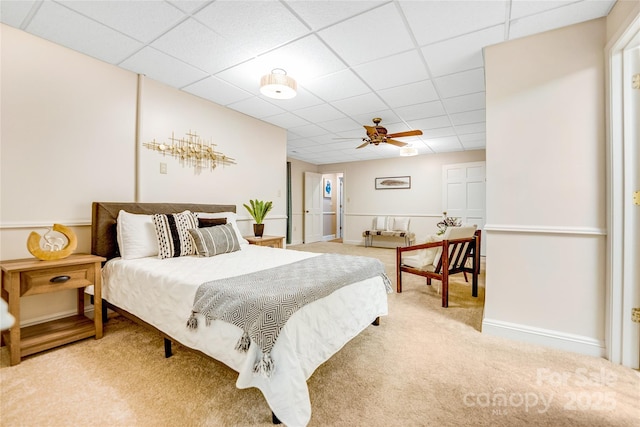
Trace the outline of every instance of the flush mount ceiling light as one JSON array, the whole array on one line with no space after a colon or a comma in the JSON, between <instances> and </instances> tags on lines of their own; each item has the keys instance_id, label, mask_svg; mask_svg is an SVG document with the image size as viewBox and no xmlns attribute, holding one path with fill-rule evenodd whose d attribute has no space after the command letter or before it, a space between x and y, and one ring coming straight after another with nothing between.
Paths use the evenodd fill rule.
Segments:
<instances>
[{"instance_id":1,"label":"flush mount ceiling light","mask_svg":"<svg viewBox=\"0 0 640 427\"><path fill-rule=\"evenodd\" d=\"M410 146L405 146L407 147L402 147L400 150L400 156L414 156L418 155L418 151L417 148Z\"/></svg>"},{"instance_id":2,"label":"flush mount ceiling light","mask_svg":"<svg viewBox=\"0 0 640 427\"><path fill-rule=\"evenodd\" d=\"M276 99L290 99L296 96L297 87L296 81L291 77L289 77L284 69L276 68L271 71L270 74L262 76L260 86L260 92L265 96Z\"/></svg>"}]
</instances>

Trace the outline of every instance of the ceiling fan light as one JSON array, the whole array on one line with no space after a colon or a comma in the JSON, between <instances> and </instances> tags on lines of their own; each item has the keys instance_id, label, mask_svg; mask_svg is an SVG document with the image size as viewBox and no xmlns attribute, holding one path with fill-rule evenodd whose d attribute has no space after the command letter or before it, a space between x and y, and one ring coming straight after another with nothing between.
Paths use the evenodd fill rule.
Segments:
<instances>
[{"instance_id":1,"label":"ceiling fan light","mask_svg":"<svg viewBox=\"0 0 640 427\"><path fill-rule=\"evenodd\" d=\"M290 99L296 96L297 90L297 83L293 78L287 75L285 70L276 68L269 74L262 76L260 86L260 92L265 96L275 99Z\"/></svg>"},{"instance_id":2,"label":"ceiling fan light","mask_svg":"<svg viewBox=\"0 0 640 427\"><path fill-rule=\"evenodd\" d=\"M405 146L400 149L400 156L414 156L418 155L418 151L417 148L410 146Z\"/></svg>"}]
</instances>

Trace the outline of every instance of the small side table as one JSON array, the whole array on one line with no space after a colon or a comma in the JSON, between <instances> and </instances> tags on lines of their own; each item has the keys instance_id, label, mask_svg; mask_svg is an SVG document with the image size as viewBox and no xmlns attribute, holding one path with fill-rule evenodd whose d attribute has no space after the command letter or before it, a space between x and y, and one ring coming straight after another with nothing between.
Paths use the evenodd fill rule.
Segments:
<instances>
[{"instance_id":1,"label":"small side table","mask_svg":"<svg viewBox=\"0 0 640 427\"><path fill-rule=\"evenodd\" d=\"M248 236L243 237L251 244L262 246L277 248L283 248L283 244L284 236L273 236L263 235L262 237Z\"/></svg>"},{"instance_id":2,"label":"small side table","mask_svg":"<svg viewBox=\"0 0 640 427\"><path fill-rule=\"evenodd\" d=\"M3 338L9 349L11 366L19 364L22 357L46 350L78 340L94 336L97 340L103 336L101 285L101 263L107 260L103 257L87 254L75 254L59 260L45 261L34 258L0 261L2 275L1 296L7 300L9 312L15 317L15 323L8 331L2 331ZM72 316L26 327L20 328L20 297L60 291L68 289L77 289L77 314ZM84 290L89 285L94 285L94 320L85 316Z\"/></svg>"}]
</instances>

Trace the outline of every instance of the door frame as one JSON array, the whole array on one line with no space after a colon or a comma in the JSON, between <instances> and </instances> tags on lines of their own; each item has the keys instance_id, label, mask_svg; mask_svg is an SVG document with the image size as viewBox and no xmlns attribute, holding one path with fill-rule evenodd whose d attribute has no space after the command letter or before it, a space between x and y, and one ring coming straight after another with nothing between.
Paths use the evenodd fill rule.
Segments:
<instances>
[{"instance_id":1,"label":"door frame","mask_svg":"<svg viewBox=\"0 0 640 427\"><path fill-rule=\"evenodd\" d=\"M632 323L629 306L638 296L635 281L640 280L638 272L629 261L633 257L640 256L632 244L634 234L640 227L637 220L633 220L631 200L634 174L639 168L637 154L634 150L634 129L630 128L635 122L632 118L639 113L630 109L629 95L632 90L629 71L625 69L625 50L640 33L640 13L636 8L636 14L629 17L626 25L622 26L618 37L613 37L605 48L607 64L605 68L607 96L606 116L607 126L606 132L607 172L607 208L606 316L605 337L607 358L614 363L637 369L640 363L638 352L640 338L637 330L640 326Z\"/></svg>"}]
</instances>

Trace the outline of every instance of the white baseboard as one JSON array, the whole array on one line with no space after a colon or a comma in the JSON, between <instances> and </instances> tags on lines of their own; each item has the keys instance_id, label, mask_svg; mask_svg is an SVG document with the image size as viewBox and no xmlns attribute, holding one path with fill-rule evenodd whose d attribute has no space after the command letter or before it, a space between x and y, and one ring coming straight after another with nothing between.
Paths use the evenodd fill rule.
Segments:
<instances>
[{"instance_id":1,"label":"white baseboard","mask_svg":"<svg viewBox=\"0 0 640 427\"><path fill-rule=\"evenodd\" d=\"M484 318L482 324L482 333L486 334L529 343L591 356L605 358L606 356L606 350L604 341L588 337L561 332L495 320Z\"/></svg>"}]
</instances>

